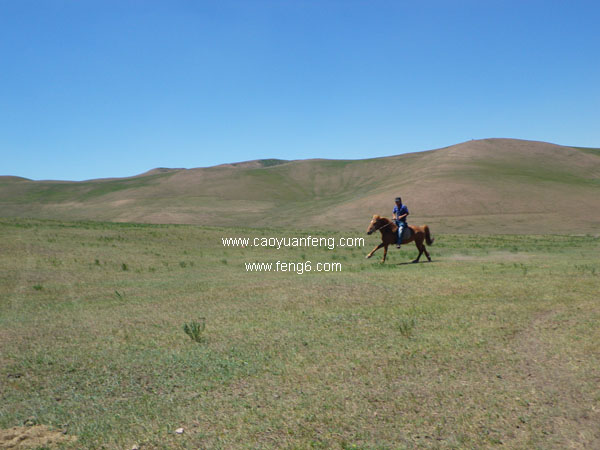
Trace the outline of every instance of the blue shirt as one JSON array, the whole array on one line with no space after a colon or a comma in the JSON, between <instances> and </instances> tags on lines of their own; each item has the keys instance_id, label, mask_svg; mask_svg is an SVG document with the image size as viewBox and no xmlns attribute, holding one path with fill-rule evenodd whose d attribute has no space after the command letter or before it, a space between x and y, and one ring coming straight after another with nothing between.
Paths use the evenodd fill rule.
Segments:
<instances>
[{"instance_id":1,"label":"blue shirt","mask_svg":"<svg viewBox=\"0 0 600 450\"><path fill-rule=\"evenodd\" d=\"M393 210L393 214L397 214L397 216L400 216L405 214L409 214L409 212L406 206L407 205L402 205L399 209L397 205L395 205ZM404 223L406 223L406 217L400 220L400 221Z\"/></svg>"}]
</instances>

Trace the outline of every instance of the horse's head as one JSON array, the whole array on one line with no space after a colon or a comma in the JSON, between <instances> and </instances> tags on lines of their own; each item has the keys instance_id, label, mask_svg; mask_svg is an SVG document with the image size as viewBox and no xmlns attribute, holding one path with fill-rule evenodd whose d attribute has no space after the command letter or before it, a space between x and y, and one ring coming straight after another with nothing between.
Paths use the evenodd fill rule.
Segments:
<instances>
[{"instance_id":1,"label":"horse's head","mask_svg":"<svg viewBox=\"0 0 600 450\"><path fill-rule=\"evenodd\" d=\"M382 227L383 225L382 221L383 219L382 217L378 215L374 215L367 229L367 234L370 235L375 231L376 231Z\"/></svg>"}]
</instances>

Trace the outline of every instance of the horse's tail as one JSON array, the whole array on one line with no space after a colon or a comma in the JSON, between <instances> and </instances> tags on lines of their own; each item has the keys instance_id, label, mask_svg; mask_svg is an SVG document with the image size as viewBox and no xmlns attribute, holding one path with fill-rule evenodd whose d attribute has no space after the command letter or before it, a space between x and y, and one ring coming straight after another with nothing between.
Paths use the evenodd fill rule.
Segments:
<instances>
[{"instance_id":1,"label":"horse's tail","mask_svg":"<svg viewBox=\"0 0 600 450\"><path fill-rule=\"evenodd\" d=\"M429 228L427 225L424 225L425 237L427 245L432 245L434 241L434 239L431 235Z\"/></svg>"}]
</instances>

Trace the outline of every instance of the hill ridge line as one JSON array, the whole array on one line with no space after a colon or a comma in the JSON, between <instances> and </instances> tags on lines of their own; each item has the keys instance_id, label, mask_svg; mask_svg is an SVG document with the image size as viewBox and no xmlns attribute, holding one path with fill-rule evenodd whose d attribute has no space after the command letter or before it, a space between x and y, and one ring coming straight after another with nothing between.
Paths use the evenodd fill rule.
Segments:
<instances>
[{"instance_id":1,"label":"hill ridge line","mask_svg":"<svg viewBox=\"0 0 600 450\"><path fill-rule=\"evenodd\" d=\"M0 217L16 217L154 223L177 223L230 226L242 224L252 227L339 228L361 231L374 213L390 217L394 197L401 195L410 209L409 223L427 222L436 231L461 232L536 233L579 233L596 232L600 225L600 151L541 142L499 138L468 141L439 149L355 160L314 159L296 160L267 159L189 169L172 169L160 167L133 177L76 181L37 181L14 177L0 177ZM506 218L498 221L498 213Z\"/></svg>"}]
</instances>

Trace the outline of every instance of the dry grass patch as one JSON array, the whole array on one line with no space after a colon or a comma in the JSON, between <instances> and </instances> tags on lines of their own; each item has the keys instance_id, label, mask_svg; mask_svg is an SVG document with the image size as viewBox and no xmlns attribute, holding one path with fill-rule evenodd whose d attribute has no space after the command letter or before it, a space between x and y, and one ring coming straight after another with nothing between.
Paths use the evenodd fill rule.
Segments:
<instances>
[{"instance_id":1,"label":"dry grass patch","mask_svg":"<svg viewBox=\"0 0 600 450\"><path fill-rule=\"evenodd\" d=\"M32 425L34 426L13 427L9 429L0 429L0 448L5 449L15 449L48 448L57 446L63 444L74 443L78 439L74 436L67 435L65 431L55 431L43 425Z\"/></svg>"}]
</instances>

